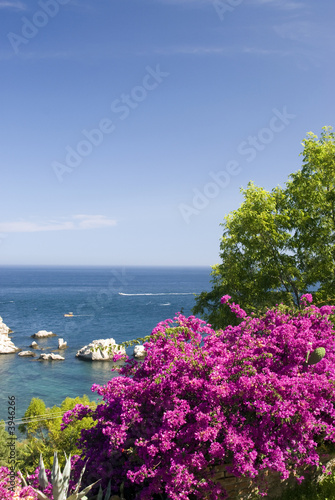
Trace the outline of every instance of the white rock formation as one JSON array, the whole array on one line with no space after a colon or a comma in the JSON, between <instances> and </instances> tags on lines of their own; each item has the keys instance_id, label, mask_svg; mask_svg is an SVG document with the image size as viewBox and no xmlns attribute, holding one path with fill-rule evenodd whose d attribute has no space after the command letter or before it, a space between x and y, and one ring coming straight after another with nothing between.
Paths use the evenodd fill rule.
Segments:
<instances>
[{"instance_id":1,"label":"white rock formation","mask_svg":"<svg viewBox=\"0 0 335 500\"><path fill-rule=\"evenodd\" d=\"M22 357L27 356L27 357L30 356L34 357L36 354L34 352L30 351L22 351L17 354Z\"/></svg>"},{"instance_id":2,"label":"white rock formation","mask_svg":"<svg viewBox=\"0 0 335 500\"><path fill-rule=\"evenodd\" d=\"M39 347L36 341L33 341L31 345L29 347L36 349L39 349Z\"/></svg>"},{"instance_id":3,"label":"white rock formation","mask_svg":"<svg viewBox=\"0 0 335 500\"><path fill-rule=\"evenodd\" d=\"M58 349L64 349L68 347L67 344L66 340L65 342L63 338L59 338L58 341Z\"/></svg>"},{"instance_id":4,"label":"white rock formation","mask_svg":"<svg viewBox=\"0 0 335 500\"><path fill-rule=\"evenodd\" d=\"M3 335L0 335L0 354L9 354L17 352L19 350L9 338Z\"/></svg>"},{"instance_id":5,"label":"white rock formation","mask_svg":"<svg viewBox=\"0 0 335 500\"><path fill-rule=\"evenodd\" d=\"M31 336L34 338L45 338L53 336L55 336L55 334L53 332L44 330L41 330Z\"/></svg>"},{"instance_id":6,"label":"white rock formation","mask_svg":"<svg viewBox=\"0 0 335 500\"><path fill-rule=\"evenodd\" d=\"M145 358L146 354L146 353L145 349L143 345L135 345L133 353L133 356L138 359L141 359Z\"/></svg>"},{"instance_id":7,"label":"white rock formation","mask_svg":"<svg viewBox=\"0 0 335 500\"><path fill-rule=\"evenodd\" d=\"M77 352L76 357L87 360L92 361L107 361L111 360L116 352L121 354L125 354L125 351L124 347L121 347L116 344L114 338L106 339L95 340L82 348Z\"/></svg>"},{"instance_id":8,"label":"white rock formation","mask_svg":"<svg viewBox=\"0 0 335 500\"><path fill-rule=\"evenodd\" d=\"M8 335L11 331L9 327L4 323L3 322L2 318L0 316L0 354L10 354L19 351L19 348L17 348L8 336Z\"/></svg>"},{"instance_id":9,"label":"white rock formation","mask_svg":"<svg viewBox=\"0 0 335 500\"><path fill-rule=\"evenodd\" d=\"M49 361L56 360L64 360L65 358L57 354L52 353L46 354L48 353L41 353L38 359L43 360Z\"/></svg>"},{"instance_id":10,"label":"white rock formation","mask_svg":"<svg viewBox=\"0 0 335 500\"><path fill-rule=\"evenodd\" d=\"M11 331L9 327L4 323L2 318L0 315L0 335L8 335Z\"/></svg>"}]
</instances>

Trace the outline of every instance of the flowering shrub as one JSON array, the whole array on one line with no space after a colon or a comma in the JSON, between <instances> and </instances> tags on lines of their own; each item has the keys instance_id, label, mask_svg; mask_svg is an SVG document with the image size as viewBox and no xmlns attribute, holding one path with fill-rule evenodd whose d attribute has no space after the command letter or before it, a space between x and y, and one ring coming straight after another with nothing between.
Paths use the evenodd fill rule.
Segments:
<instances>
[{"instance_id":1,"label":"flowering shrub","mask_svg":"<svg viewBox=\"0 0 335 500\"><path fill-rule=\"evenodd\" d=\"M26 481L29 486L23 486L24 481L20 472L15 476L15 487L14 492L10 479L12 477L11 473L7 467L0 467L0 500L17 500L21 499L30 500L39 500L35 490L41 491L51 500L53 499L53 487L51 483L51 472L49 469L45 469L46 476L49 483L45 489L42 489L39 483L38 474L39 476L40 467L36 468L35 472L27 476ZM77 473L69 482L69 494L73 492L77 485L80 473ZM79 458L79 455L74 455L71 459L71 468L75 465Z\"/></svg>"},{"instance_id":2,"label":"flowering shrub","mask_svg":"<svg viewBox=\"0 0 335 500\"><path fill-rule=\"evenodd\" d=\"M333 313L335 306L316 307L310 304L312 297L307 293L302 299L302 311L290 312L279 306L260 317L248 316L237 304L229 304L229 296L222 297L221 302L228 305L243 321L238 325L215 332L203 321L192 316L187 318L178 313L174 321L168 320L158 324L145 346L147 354L142 363L129 358L119 370L121 376L114 378L104 386L95 385L92 389L104 398L94 411L80 404L63 416L64 428L73 420L90 416L96 421L96 427L83 431L79 447L83 450L82 461L87 461L85 480L87 484L101 478L104 489L110 479L116 494L123 486L127 498L152 499L159 493L164 493L172 500L185 500L191 498L223 499L222 488L211 479L213 465L228 464L230 472L237 476L245 475L257 479L265 469L279 471L284 479L301 466L320 464L317 449L319 442L335 442L335 336L329 315ZM327 349L324 358L312 366L307 363L309 353L319 347Z\"/></svg>"},{"instance_id":3,"label":"flowering shrub","mask_svg":"<svg viewBox=\"0 0 335 500\"><path fill-rule=\"evenodd\" d=\"M15 478L15 487L13 492L13 486L10 480L11 476L10 470L6 467L0 467L0 500L17 500L21 499L30 500L37 500L37 495L30 486L26 487L22 487L22 483L18 477Z\"/></svg>"}]
</instances>

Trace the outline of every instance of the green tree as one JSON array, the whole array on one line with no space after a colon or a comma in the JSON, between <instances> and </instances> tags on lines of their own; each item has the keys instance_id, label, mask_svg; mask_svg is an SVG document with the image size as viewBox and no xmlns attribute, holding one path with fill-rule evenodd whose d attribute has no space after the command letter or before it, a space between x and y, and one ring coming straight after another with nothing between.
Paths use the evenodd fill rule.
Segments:
<instances>
[{"instance_id":1,"label":"green tree","mask_svg":"<svg viewBox=\"0 0 335 500\"><path fill-rule=\"evenodd\" d=\"M78 449L76 444L80 436L82 429L87 429L92 427L94 421L90 418L86 417L79 421L75 421L65 429L61 431L61 425L62 421L61 418L55 418L48 420L48 438L53 447L57 451L64 451L68 454L71 453L71 455L80 454L80 450ZM60 407L55 406L50 409L50 413L54 415L59 414L63 415L67 411L73 409L77 404L88 405L93 409L96 407L96 403L89 400L88 396L84 395L83 397L72 398L68 397L61 403Z\"/></svg>"},{"instance_id":2,"label":"green tree","mask_svg":"<svg viewBox=\"0 0 335 500\"><path fill-rule=\"evenodd\" d=\"M6 431L5 426L6 425L4 421L0 419L0 467L3 466L8 466L9 450L8 444L10 436L8 432Z\"/></svg>"},{"instance_id":3,"label":"green tree","mask_svg":"<svg viewBox=\"0 0 335 500\"><path fill-rule=\"evenodd\" d=\"M45 466L48 468L52 467L54 451L58 452L60 464L64 466L65 461L64 452L68 455L80 454L80 450L77 448L76 444L80 436L81 430L90 428L93 424L93 420L87 417L79 421L75 421L64 430L61 429L62 417L65 412L74 408L77 404L88 405L93 409L96 407L96 403L89 400L88 396L84 395L83 397L70 398L68 397L62 402L60 406L54 406L51 408L46 408L45 403L40 398L33 398L30 403L23 419L23 423L19 427L20 432L25 433L26 439L18 443L17 449L18 453L18 463L20 468L30 473L34 471L38 465L40 453L42 453Z\"/></svg>"},{"instance_id":4,"label":"green tree","mask_svg":"<svg viewBox=\"0 0 335 500\"><path fill-rule=\"evenodd\" d=\"M33 473L37 466L41 452L43 456L47 455L51 457L51 449L48 453L48 445L47 441L48 431L47 427L48 423L47 419L48 411L44 402L44 401L39 398L32 398L22 420L24 422L17 427L21 433L26 435L26 439L17 442L17 460L19 469L26 473Z\"/></svg>"},{"instance_id":5,"label":"green tree","mask_svg":"<svg viewBox=\"0 0 335 500\"><path fill-rule=\"evenodd\" d=\"M23 422L18 428L21 433L26 433L28 438L35 437L41 439L42 442L45 442L46 436L47 424L47 420L43 419L47 412L45 404L41 399L33 397L24 415Z\"/></svg>"},{"instance_id":6,"label":"green tree","mask_svg":"<svg viewBox=\"0 0 335 500\"><path fill-rule=\"evenodd\" d=\"M249 313L259 312L280 302L298 308L300 296L314 288L317 301L331 301L335 294L335 138L331 127L324 127L319 140L316 135L309 133L303 143L303 166L298 172L291 174L285 188L277 187L270 192L249 182L247 189L241 189L245 199L240 207L226 216L223 225L224 229L220 247L221 263L212 267L212 291L200 293L196 299L195 314L202 314L216 329L236 322L228 307L218 307L220 297L227 293Z\"/></svg>"},{"instance_id":7,"label":"green tree","mask_svg":"<svg viewBox=\"0 0 335 500\"><path fill-rule=\"evenodd\" d=\"M303 278L307 288L318 286L316 297L318 301L333 300L335 288L335 137L331 127L324 127L320 139L311 132L304 141L303 162L302 169L291 175L291 179L287 184L286 191L292 229L292 248L297 257L297 262L303 272Z\"/></svg>"}]
</instances>

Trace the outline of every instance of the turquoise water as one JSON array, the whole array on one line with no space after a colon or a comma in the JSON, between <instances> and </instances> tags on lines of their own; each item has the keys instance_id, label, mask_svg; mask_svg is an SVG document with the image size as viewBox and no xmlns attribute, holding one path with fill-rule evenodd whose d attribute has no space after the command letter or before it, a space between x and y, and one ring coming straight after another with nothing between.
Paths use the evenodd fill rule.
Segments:
<instances>
[{"instance_id":1,"label":"turquoise water","mask_svg":"<svg viewBox=\"0 0 335 500\"><path fill-rule=\"evenodd\" d=\"M96 397L90 390L93 383L104 384L114 375L111 371L112 362L100 362L92 363L79 360L74 356L81 347L96 339L113 337L117 343L149 334L159 321L173 317L176 312L182 310L184 314L189 315L194 304L194 295L211 288L209 282L210 268L100 268L2 267L0 271L0 315L5 323L13 330L11 337L15 345L26 351L33 340L30 336L42 329L54 332L58 336L38 341L44 352L57 351L58 338L62 337L68 344L68 349L58 352L65 357L65 361L41 362L31 358L21 358L16 354L0 355L0 419L7 419L7 396L16 396L16 418L22 417L32 397L42 398L48 406L61 403L67 396L74 397L85 394ZM73 318L63 317L69 310L75 314Z\"/></svg>"}]
</instances>

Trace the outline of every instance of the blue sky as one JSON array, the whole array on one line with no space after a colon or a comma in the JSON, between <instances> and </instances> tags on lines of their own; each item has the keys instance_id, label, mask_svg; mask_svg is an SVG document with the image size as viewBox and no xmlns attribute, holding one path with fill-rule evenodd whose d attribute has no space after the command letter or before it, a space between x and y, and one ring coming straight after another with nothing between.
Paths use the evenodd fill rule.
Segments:
<instances>
[{"instance_id":1,"label":"blue sky","mask_svg":"<svg viewBox=\"0 0 335 500\"><path fill-rule=\"evenodd\" d=\"M268 189L285 183L287 176L301 167L301 141L310 130L319 135L323 125L334 125L334 22L335 6L334 1L246 0L0 0L1 128L0 164L1 170L0 265L212 265L219 261L220 224L227 213L238 208L242 200L239 190L251 180Z\"/></svg>"}]
</instances>

